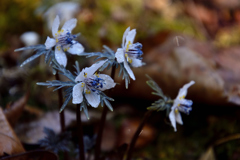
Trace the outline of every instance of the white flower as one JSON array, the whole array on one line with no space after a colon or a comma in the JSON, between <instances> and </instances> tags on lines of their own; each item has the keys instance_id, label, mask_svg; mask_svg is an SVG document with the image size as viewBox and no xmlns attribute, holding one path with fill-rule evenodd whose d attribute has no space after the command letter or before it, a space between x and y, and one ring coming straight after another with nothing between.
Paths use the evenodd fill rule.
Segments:
<instances>
[{"instance_id":1,"label":"white flower","mask_svg":"<svg viewBox=\"0 0 240 160\"><path fill-rule=\"evenodd\" d=\"M26 45L24 46L29 46L38 44L40 39L39 35L35 32L30 31L28 32L23 33L20 37L20 40Z\"/></svg>"},{"instance_id":2,"label":"white flower","mask_svg":"<svg viewBox=\"0 0 240 160\"><path fill-rule=\"evenodd\" d=\"M55 46L55 57L58 63L63 66L66 67L67 63L67 58L65 53L64 52L66 51L72 54L79 55L84 51L84 49L82 45L73 39L77 38L76 37L76 35L72 35L71 32L73 28L75 28L77 21L76 19L71 19L67 21L66 21L61 30L58 30L60 23L59 17L57 15L56 18L54 20L52 27L52 33L54 38L47 37L47 39L45 43L46 49L49 49Z\"/></svg>"},{"instance_id":3,"label":"white flower","mask_svg":"<svg viewBox=\"0 0 240 160\"><path fill-rule=\"evenodd\" d=\"M73 87L73 98L72 103L75 104L80 104L83 100L83 95L84 95L86 99L91 106L97 108L100 102L100 96L98 92L101 91L115 87L116 83L115 84L113 80L110 76L103 74L97 74L96 72L106 61L107 60L103 61L98 62L100 63L94 64L90 67L84 68L76 78L74 81L78 83Z\"/></svg>"},{"instance_id":4,"label":"white flower","mask_svg":"<svg viewBox=\"0 0 240 160\"><path fill-rule=\"evenodd\" d=\"M182 112L186 114L190 114L188 113L192 110L191 106L193 102L190 100L185 99L185 97L187 94L187 89L196 82L192 81L187 84L184 85L179 91L178 95L174 101L172 108L171 106L171 111L169 115L169 118L173 127L175 132L177 131L176 126L176 122L177 122L182 125L183 124L180 112Z\"/></svg>"},{"instance_id":5,"label":"white flower","mask_svg":"<svg viewBox=\"0 0 240 160\"><path fill-rule=\"evenodd\" d=\"M38 10L41 15L43 15L43 17L45 20L49 29L53 28L52 27L52 23L56 16L57 15L59 15L61 20L66 21L71 19L79 12L80 8L80 4L76 2L60 2L56 4L55 4L52 6L43 14L42 10Z\"/></svg>"},{"instance_id":6,"label":"white flower","mask_svg":"<svg viewBox=\"0 0 240 160\"><path fill-rule=\"evenodd\" d=\"M141 55L143 54L142 50L141 52L142 44L138 43L133 43L136 33L136 29L132 29L131 31L129 26L124 33L122 41L122 48L118 48L116 53L115 56L119 64L120 63L124 62L124 66L128 73L130 77L134 80L135 80L135 77L129 65L129 64L133 67L139 67L143 65Z\"/></svg>"}]
</instances>

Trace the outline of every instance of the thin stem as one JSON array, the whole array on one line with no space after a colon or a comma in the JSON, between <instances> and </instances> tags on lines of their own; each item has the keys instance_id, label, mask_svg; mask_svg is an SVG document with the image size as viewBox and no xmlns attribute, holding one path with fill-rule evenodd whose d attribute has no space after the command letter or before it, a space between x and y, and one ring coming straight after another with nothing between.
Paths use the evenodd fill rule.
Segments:
<instances>
[{"instance_id":1,"label":"thin stem","mask_svg":"<svg viewBox=\"0 0 240 160\"><path fill-rule=\"evenodd\" d=\"M132 155L134 147L139 136L146 122L150 117L153 111L154 110L150 110L146 112L143 119L142 120L137 129L130 143L129 149L127 153L127 159L125 160L131 160Z\"/></svg>"},{"instance_id":2,"label":"thin stem","mask_svg":"<svg viewBox=\"0 0 240 160\"><path fill-rule=\"evenodd\" d=\"M103 130L105 125L106 117L108 109L108 107L106 106L104 106L103 109L100 122L98 132L96 141L95 154L95 160L99 160L99 158L101 150L101 146L102 138ZM111 77L114 81L116 67L114 66L112 66L111 75Z\"/></svg>"},{"instance_id":3,"label":"thin stem","mask_svg":"<svg viewBox=\"0 0 240 160\"><path fill-rule=\"evenodd\" d=\"M60 118L61 132L63 133L65 130L65 122L64 109L60 114ZM59 110L60 110L63 103L63 100L62 89L58 89L58 94L59 106ZM56 80L60 80L58 72L57 72L55 76Z\"/></svg>"},{"instance_id":4,"label":"thin stem","mask_svg":"<svg viewBox=\"0 0 240 160\"><path fill-rule=\"evenodd\" d=\"M85 160L84 146L83 137L83 129L81 119L80 104L77 104L76 107L76 114L78 133L78 138L79 154L79 160Z\"/></svg>"},{"instance_id":5,"label":"thin stem","mask_svg":"<svg viewBox=\"0 0 240 160\"><path fill-rule=\"evenodd\" d=\"M60 114L60 120L61 132L62 134L65 130L65 119L64 110L62 110L62 112ZM61 88L59 89L58 90L58 94L59 106L59 110L60 110L63 103L63 99L62 90ZM68 154L65 150L64 155L64 160L68 160ZM58 72L58 70L55 76L56 80L60 80Z\"/></svg>"}]
</instances>

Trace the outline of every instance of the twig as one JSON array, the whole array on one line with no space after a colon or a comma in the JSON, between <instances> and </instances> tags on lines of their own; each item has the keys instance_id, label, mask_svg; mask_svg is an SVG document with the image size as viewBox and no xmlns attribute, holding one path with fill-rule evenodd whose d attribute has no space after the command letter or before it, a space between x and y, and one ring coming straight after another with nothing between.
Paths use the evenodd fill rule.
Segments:
<instances>
[{"instance_id":1,"label":"twig","mask_svg":"<svg viewBox=\"0 0 240 160\"><path fill-rule=\"evenodd\" d=\"M130 143L129 149L127 153L127 159L125 160L131 160L132 155L135 144L144 126L144 125L151 115L153 111L154 110L150 110L146 112L143 119L139 125Z\"/></svg>"}]
</instances>

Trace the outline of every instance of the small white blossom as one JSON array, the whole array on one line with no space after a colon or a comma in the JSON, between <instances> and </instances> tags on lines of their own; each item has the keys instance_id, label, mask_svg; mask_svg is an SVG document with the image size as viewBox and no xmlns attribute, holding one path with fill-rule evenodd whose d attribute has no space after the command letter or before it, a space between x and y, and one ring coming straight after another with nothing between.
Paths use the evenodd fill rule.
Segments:
<instances>
[{"instance_id":1,"label":"small white blossom","mask_svg":"<svg viewBox=\"0 0 240 160\"><path fill-rule=\"evenodd\" d=\"M59 16L56 16L56 17L54 20L52 27L52 33L54 38L47 37L47 39L45 43L46 49L49 49L55 46L55 57L58 63L63 66L66 67L67 63L67 58L65 53L64 52L66 51L72 54L76 55L80 55L84 50L83 46L81 44L74 40L76 37L76 35L72 35L71 32L76 25L77 21L76 19L71 19L67 21L66 21L61 30L58 30L60 23Z\"/></svg>"},{"instance_id":2,"label":"small white blossom","mask_svg":"<svg viewBox=\"0 0 240 160\"><path fill-rule=\"evenodd\" d=\"M176 126L176 122L177 122L182 125L183 124L180 112L182 112L186 114L190 114L188 113L192 110L191 106L193 102L190 100L185 99L185 97L187 94L187 89L196 82L192 81L187 84L184 85L179 91L178 95L174 101L172 108L171 106L171 111L169 115L169 118L173 127L175 132L177 131Z\"/></svg>"},{"instance_id":3,"label":"small white blossom","mask_svg":"<svg viewBox=\"0 0 240 160\"><path fill-rule=\"evenodd\" d=\"M103 74L97 74L96 72L107 60L103 61L98 62L100 63L94 64L90 67L84 68L79 74L76 78L75 81L77 83L73 88L73 98L72 103L75 104L80 104L83 100L83 95L84 95L86 99L91 106L97 108L100 102L100 98L99 91L103 91L107 89L109 89L115 87L116 83L115 84L113 80L110 76Z\"/></svg>"},{"instance_id":4,"label":"small white blossom","mask_svg":"<svg viewBox=\"0 0 240 160\"><path fill-rule=\"evenodd\" d=\"M61 20L66 21L72 19L80 10L80 4L76 2L72 2L67 1L69 2L61 2L57 3L52 6L43 14L42 10L38 9L39 13L42 15L46 22L49 29L53 28L52 27L52 23L56 16L57 15L59 15Z\"/></svg>"},{"instance_id":5,"label":"small white blossom","mask_svg":"<svg viewBox=\"0 0 240 160\"><path fill-rule=\"evenodd\" d=\"M28 32L23 33L20 37L20 40L26 45L24 46L29 46L38 44L40 39L40 37L36 32L30 31Z\"/></svg>"},{"instance_id":6,"label":"small white blossom","mask_svg":"<svg viewBox=\"0 0 240 160\"><path fill-rule=\"evenodd\" d=\"M142 44L137 42L138 43L133 43L136 33L136 29L132 29L131 31L129 26L124 33L123 35L122 44L122 48L118 48L116 53L115 56L119 64L120 63L124 63L124 66L128 73L130 77L134 80L135 80L135 77L130 67L130 66L135 67L139 67L143 65L141 55L143 54L142 50L141 52Z\"/></svg>"}]
</instances>

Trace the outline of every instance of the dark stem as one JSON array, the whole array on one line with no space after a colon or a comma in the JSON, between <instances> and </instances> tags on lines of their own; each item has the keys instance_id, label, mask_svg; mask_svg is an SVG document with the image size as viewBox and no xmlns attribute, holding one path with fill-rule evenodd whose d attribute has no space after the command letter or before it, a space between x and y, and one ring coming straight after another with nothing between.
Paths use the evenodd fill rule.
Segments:
<instances>
[{"instance_id":1,"label":"dark stem","mask_svg":"<svg viewBox=\"0 0 240 160\"><path fill-rule=\"evenodd\" d=\"M60 114L60 120L61 132L62 134L65 130L65 120L64 109ZM60 110L63 103L63 98L62 89L58 89L58 94L59 106L59 110ZM64 160L68 160L68 154L65 150L64 155ZM58 72L58 70L55 76L56 80L60 80Z\"/></svg>"},{"instance_id":2,"label":"dark stem","mask_svg":"<svg viewBox=\"0 0 240 160\"><path fill-rule=\"evenodd\" d=\"M106 106L104 106L103 109L100 122L97 136L95 150L95 160L99 160L100 152L101 152L101 148L102 136L105 124L107 112L108 111L108 107ZM111 74L111 78L114 80L115 75L115 71L116 67L114 66L112 66Z\"/></svg>"},{"instance_id":3,"label":"dark stem","mask_svg":"<svg viewBox=\"0 0 240 160\"><path fill-rule=\"evenodd\" d=\"M78 135L78 139L79 153L79 160L85 160L84 146L83 137L83 129L81 119L80 104L77 104L76 109L77 126L78 130L77 128L78 133L77 131Z\"/></svg>"},{"instance_id":4,"label":"dark stem","mask_svg":"<svg viewBox=\"0 0 240 160\"><path fill-rule=\"evenodd\" d=\"M128 152L127 153L127 159L125 160L131 160L132 155L134 147L139 136L144 126L144 125L146 122L150 117L153 111L154 110L150 110L146 112L143 119L142 120L137 129L130 143Z\"/></svg>"},{"instance_id":5,"label":"dark stem","mask_svg":"<svg viewBox=\"0 0 240 160\"><path fill-rule=\"evenodd\" d=\"M60 114L60 118L61 132L63 133L65 130L65 122L64 109ZM58 94L59 106L59 110L60 110L63 103L63 100L62 89L58 89ZM56 80L60 80L58 72L57 72L55 76Z\"/></svg>"}]
</instances>

